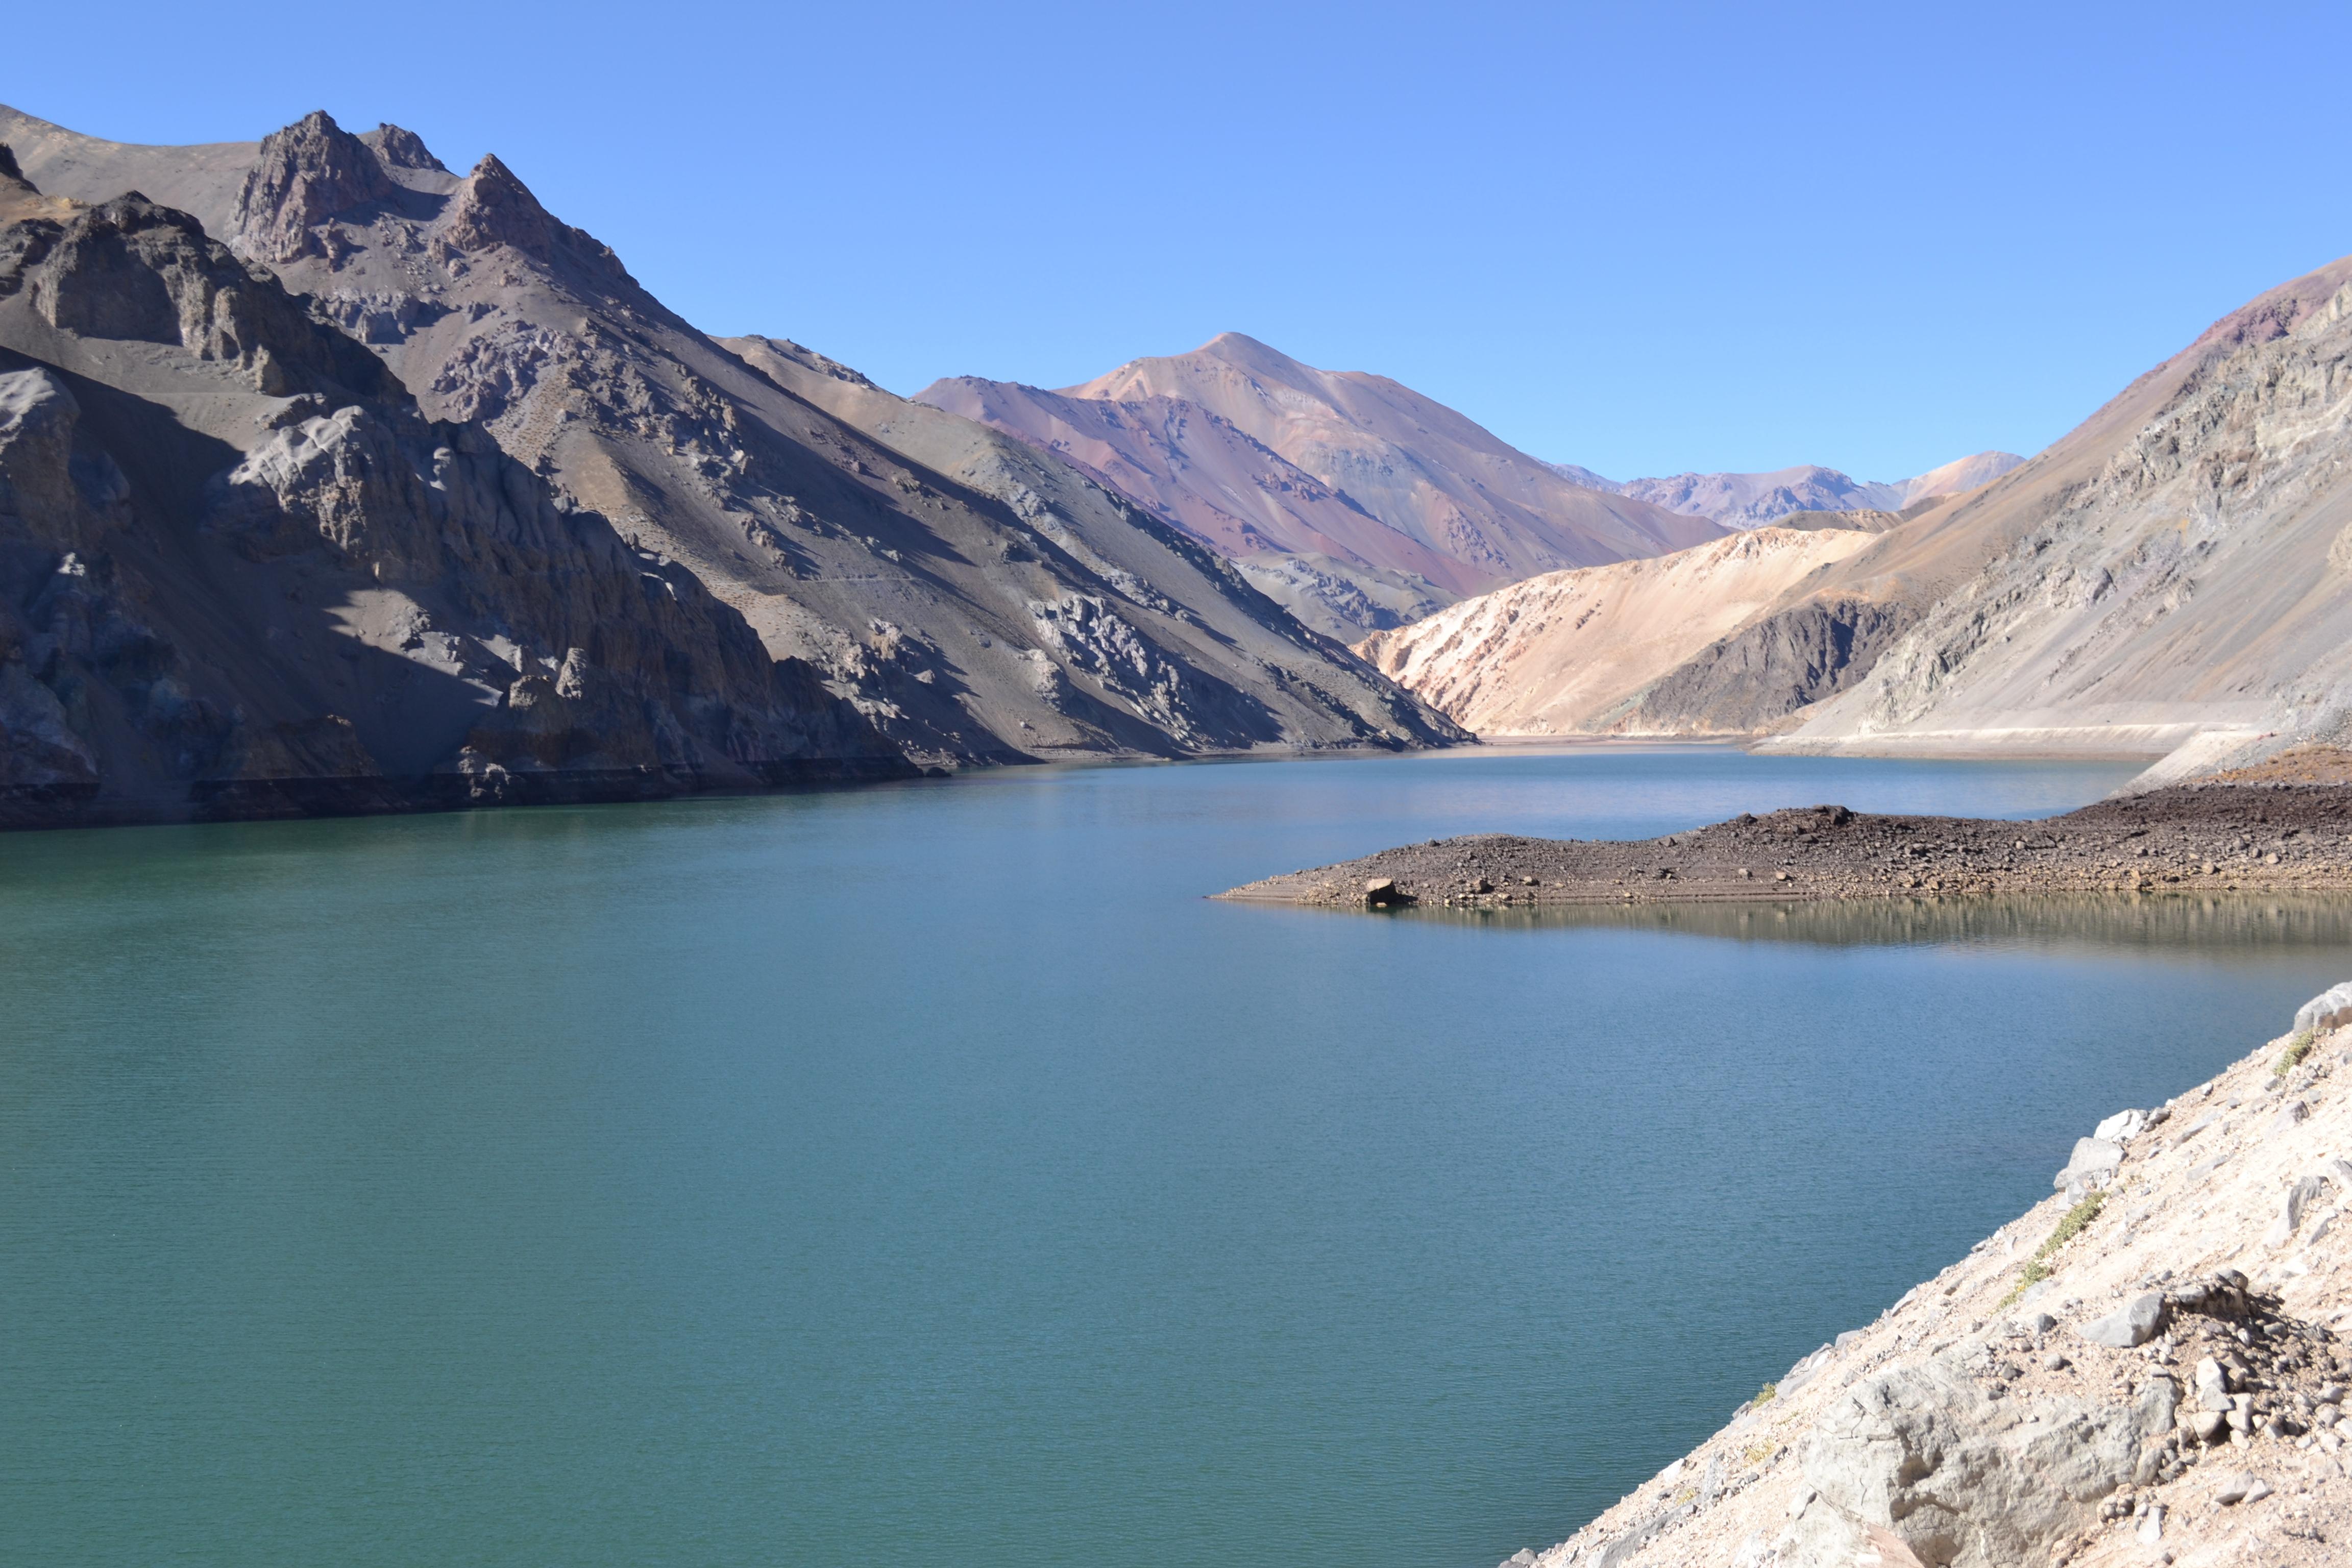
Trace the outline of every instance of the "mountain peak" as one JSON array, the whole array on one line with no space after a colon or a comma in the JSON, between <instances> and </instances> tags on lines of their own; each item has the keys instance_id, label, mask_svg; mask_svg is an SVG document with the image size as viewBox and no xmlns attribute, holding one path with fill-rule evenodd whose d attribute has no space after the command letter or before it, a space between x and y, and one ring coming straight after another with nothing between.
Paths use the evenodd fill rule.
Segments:
<instances>
[{"instance_id":1,"label":"mountain peak","mask_svg":"<svg viewBox=\"0 0 2352 1568\"><path fill-rule=\"evenodd\" d=\"M437 238L444 247L457 250L483 249L502 244L542 262L553 262L560 226L528 187L495 153L486 153L461 184L444 220Z\"/></svg>"},{"instance_id":2,"label":"mountain peak","mask_svg":"<svg viewBox=\"0 0 2352 1568\"><path fill-rule=\"evenodd\" d=\"M320 110L263 139L257 159L237 191L229 242L238 253L270 263L283 263L326 251L320 226L332 216L391 195L395 188L373 149Z\"/></svg>"}]
</instances>

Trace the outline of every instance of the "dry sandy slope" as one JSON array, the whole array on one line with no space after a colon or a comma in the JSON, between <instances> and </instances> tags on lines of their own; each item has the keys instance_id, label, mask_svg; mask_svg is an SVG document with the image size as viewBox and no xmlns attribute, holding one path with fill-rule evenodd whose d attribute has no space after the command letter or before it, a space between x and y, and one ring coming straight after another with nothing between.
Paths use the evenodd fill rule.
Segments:
<instances>
[{"instance_id":1,"label":"dry sandy slope","mask_svg":"<svg viewBox=\"0 0 2352 1568\"><path fill-rule=\"evenodd\" d=\"M1358 645L1358 652L1458 723L1485 735L1640 732L1633 704L1650 684L1790 596L1829 566L1867 548L1873 536L1860 531L1762 527L1653 559L1548 574L1463 602L1407 626L1375 634Z\"/></svg>"},{"instance_id":2,"label":"dry sandy slope","mask_svg":"<svg viewBox=\"0 0 2352 1568\"><path fill-rule=\"evenodd\" d=\"M2155 1125L2077 1144L2074 1193L2056 1192L1862 1329L1838 1334L1709 1439L1560 1544L1510 1560L1544 1568L1644 1568L1704 1564L1747 1568L2002 1568L2068 1562L2079 1567L2342 1564L2352 1546L2352 1453L2333 1426L2352 1372L2352 1028L2322 1034L2297 1064L2277 1070L2298 1037L2272 1039L2207 1084L2158 1109ZM2134 1347L2095 1342L2084 1331L2137 1298L2163 1302L2158 1336ZM2046 1257L2047 1279L2019 1296L2028 1268L2077 1198L2103 1187L2094 1218ZM2225 1384L2200 1397L2198 1364L2210 1357ZM2209 1407L2242 1401L2239 1419ZM2289 1226L2288 1196L2305 1194Z\"/></svg>"}]
</instances>

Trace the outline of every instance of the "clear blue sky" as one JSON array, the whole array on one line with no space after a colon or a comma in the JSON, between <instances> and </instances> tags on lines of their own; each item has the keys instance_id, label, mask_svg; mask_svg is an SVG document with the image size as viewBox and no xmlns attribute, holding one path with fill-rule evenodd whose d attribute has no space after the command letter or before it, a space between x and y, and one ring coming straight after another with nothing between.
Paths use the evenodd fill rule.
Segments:
<instances>
[{"instance_id":1,"label":"clear blue sky","mask_svg":"<svg viewBox=\"0 0 2352 1568\"><path fill-rule=\"evenodd\" d=\"M2254 5L1735 6L1314 4L726 4L333 6L291 12L118 2L12 16L0 100L91 134L144 142L251 139L318 106L355 130L386 118L417 131L453 168L495 150L562 216L605 239L659 296L706 329L793 336L907 392L950 373L1059 385L1239 329L1323 367L1381 371L1457 407L1531 452L1618 476L1819 462L1888 479L1985 447L2032 452L2245 298L2352 249L2346 132L2352 7Z\"/></svg>"}]
</instances>

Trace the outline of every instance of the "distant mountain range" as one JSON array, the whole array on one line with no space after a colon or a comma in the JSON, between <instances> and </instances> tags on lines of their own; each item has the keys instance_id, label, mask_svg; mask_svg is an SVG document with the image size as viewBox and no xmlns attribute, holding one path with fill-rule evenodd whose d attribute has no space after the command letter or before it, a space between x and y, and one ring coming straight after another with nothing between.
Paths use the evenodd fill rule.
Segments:
<instances>
[{"instance_id":1,"label":"distant mountain range","mask_svg":"<svg viewBox=\"0 0 2352 1568\"><path fill-rule=\"evenodd\" d=\"M1677 512L1706 518L1727 528L1747 529L1766 525L1798 512L1871 510L1898 512L1926 500L1976 489L2022 465L2024 458L1990 450L1956 460L1906 480L1887 484L1857 480L1838 470L1810 465L1761 473L1685 473L1664 478L1640 479L1620 484L1574 464L1551 465L1555 472L1589 488L1643 500Z\"/></svg>"}]
</instances>

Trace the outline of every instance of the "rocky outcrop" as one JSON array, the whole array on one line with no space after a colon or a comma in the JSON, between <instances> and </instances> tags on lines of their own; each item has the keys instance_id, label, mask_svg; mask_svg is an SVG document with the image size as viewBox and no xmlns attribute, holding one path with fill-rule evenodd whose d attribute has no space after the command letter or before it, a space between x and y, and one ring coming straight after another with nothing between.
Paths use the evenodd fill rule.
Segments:
<instances>
[{"instance_id":1,"label":"rocky outcrop","mask_svg":"<svg viewBox=\"0 0 2352 1568\"><path fill-rule=\"evenodd\" d=\"M1718 1433L1558 1546L1513 1557L1519 1568L1724 1563L1748 1568L1842 1568L1859 1563L1944 1568L2216 1563L2334 1563L2352 1526L2352 1427L2344 1424L2352 1355L2343 1332L2351 1317L2352 1101L2352 1030L2294 1031L2167 1105L2119 1111L2085 1140L2113 1145L2114 1154L1863 1328L1841 1333L1769 1384Z\"/></svg>"},{"instance_id":2,"label":"rocky outcrop","mask_svg":"<svg viewBox=\"0 0 2352 1568\"><path fill-rule=\"evenodd\" d=\"M805 668L772 660L742 620L676 565L627 548L604 518L570 504L478 427L426 421L382 363L175 212L131 196L93 207L33 200L19 187L0 232L0 826L408 808L514 800L633 798L686 789L906 773L904 760Z\"/></svg>"},{"instance_id":3,"label":"rocky outcrop","mask_svg":"<svg viewBox=\"0 0 2352 1568\"><path fill-rule=\"evenodd\" d=\"M258 159L239 189L226 239L237 253L268 263L290 262L308 255L326 255L337 237L326 219L352 214L393 196L399 187L388 177L377 150L344 131L320 110L263 140Z\"/></svg>"}]
</instances>

